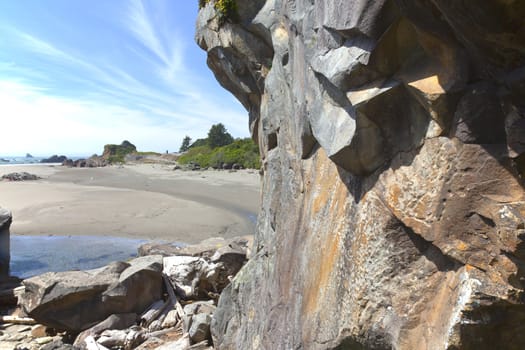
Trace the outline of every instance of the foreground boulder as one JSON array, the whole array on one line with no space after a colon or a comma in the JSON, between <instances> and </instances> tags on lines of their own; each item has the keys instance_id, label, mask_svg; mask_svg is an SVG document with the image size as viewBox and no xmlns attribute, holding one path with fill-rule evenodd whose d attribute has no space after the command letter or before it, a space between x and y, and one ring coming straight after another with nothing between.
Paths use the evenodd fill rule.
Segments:
<instances>
[{"instance_id":1,"label":"foreground boulder","mask_svg":"<svg viewBox=\"0 0 525 350\"><path fill-rule=\"evenodd\" d=\"M10 226L12 222L12 216L10 212L6 209L0 207L0 281L8 276L9 272L10 258Z\"/></svg>"},{"instance_id":2,"label":"foreground boulder","mask_svg":"<svg viewBox=\"0 0 525 350\"><path fill-rule=\"evenodd\" d=\"M162 292L162 256L148 256L134 259L128 263L124 262L117 262L96 270L49 273L24 280L25 291L20 299L20 303L26 313L40 323L57 329L78 332L86 329L114 314L132 313L139 314L153 302L161 298Z\"/></svg>"},{"instance_id":3,"label":"foreground boulder","mask_svg":"<svg viewBox=\"0 0 525 350\"><path fill-rule=\"evenodd\" d=\"M249 127L261 151L263 178L262 198L253 256L223 292L212 322L214 345L220 349L525 349L525 149L524 145L525 95L525 8L522 1L382 0L285 1L279 0L235 1L238 13L229 16L213 1L202 1L195 38L208 55L207 63L222 86L231 91L249 112Z\"/></svg>"}]
</instances>

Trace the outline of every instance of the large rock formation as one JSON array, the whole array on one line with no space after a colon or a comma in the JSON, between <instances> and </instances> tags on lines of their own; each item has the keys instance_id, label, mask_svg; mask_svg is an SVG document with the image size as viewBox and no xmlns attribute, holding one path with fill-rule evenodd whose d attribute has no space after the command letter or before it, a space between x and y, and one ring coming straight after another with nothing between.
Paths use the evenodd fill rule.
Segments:
<instances>
[{"instance_id":1,"label":"large rock formation","mask_svg":"<svg viewBox=\"0 0 525 350\"><path fill-rule=\"evenodd\" d=\"M381 0L286 1L282 0L237 1L238 16L227 19L218 15L213 0L202 5L197 24L197 42L208 54L208 64L221 84L238 98L249 112L250 130L259 144L263 161L263 198L253 256L222 295L212 326L215 345L221 349L520 349L525 347L524 251L525 196L522 178L525 167L525 7L521 1Z\"/></svg>"},{"instance_id":2,"label":"large rock formation","mask_svg":"<svg viewBox=\"0 0 525 350\"><path fill-rule=\"evenodd\" d=\"M140 314L150 305L162 297L162 271L163 265L161 256L147 256L134 259L129 262L116 262L98 269L83 271L51 272L24 280L25 291L21 296L19 302L27 314L42 324L60 330L78 332L86 329L114 314L131 313Z\"/></svg>"},{"instance_id":3,"label":"large rock formation","mask_svg":"<svg viewBox=\"0 0 525 350\"><path fill-rule=\"evenodd\" d=\"M11 212L3 208L0 208L0 280L5 277L7 277L9 273L10 257L10 226L12 222L12 217Z\"/></svg>"},{"instance_id":4,"label":"large rock formation","mask_svg":"<svg viewBox=\"0 0 525 350\"><path fill-rule=\"evenodd\" d=\"M137 151L136 146L129 142L130 141L125 140L119 145L113 144L109 144L105 145L103 153L101 157L105 160L111 163L118 162L123 162L126 155ZM96 159L98 157L91 157Z\"/></svg>"}]
</instances>

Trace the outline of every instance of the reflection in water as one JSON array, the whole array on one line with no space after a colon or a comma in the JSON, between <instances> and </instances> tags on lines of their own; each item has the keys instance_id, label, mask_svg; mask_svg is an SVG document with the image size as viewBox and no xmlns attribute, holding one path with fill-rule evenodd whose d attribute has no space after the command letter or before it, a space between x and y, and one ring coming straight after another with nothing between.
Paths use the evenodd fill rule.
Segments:
<instances>
[{"instance_id":1,"label":"reflection in water","mask_svg":"<svg viewBox=\"0 0 525 350\"><path fill-rule=\"evenodd\" d=\"M137 255L137 248L147 241L143 240L114 237L80 236L27 236L11 235L11 258L10 273L15 276L25 278L51 271L55 272L71 270L81 270L97 268L112 262L121 260L125 261Z\"/></svg>"}]
</instances>

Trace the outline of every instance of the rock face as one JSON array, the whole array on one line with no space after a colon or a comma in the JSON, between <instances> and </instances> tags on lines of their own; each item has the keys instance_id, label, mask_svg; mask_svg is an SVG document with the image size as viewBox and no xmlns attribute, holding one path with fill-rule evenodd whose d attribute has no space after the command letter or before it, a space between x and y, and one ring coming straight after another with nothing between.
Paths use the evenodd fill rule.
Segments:
<instances>
[{"instance_id":1,"label":"rock face","mask_svg":"<svg viewBox=\"0 0 525 350\"><path fill-rule=\"evenodd\" d=\"M0 208L0 281L3 277L7 277L9 273L10 255L10 227L12 220L12 216L10 212L4 208Z\"/></svg>"},{"instance_id":2,"label":"rock face","mask_svg":"<svg viewBox=\"0 0 525 350\"><path fill-rule=\"evenodd\" d=\"M255 0L237 1L238 19L219 22L212 0L199 11L196 40L208 54L208 64L222 86L231 91L248 110L250 130L260 147L263 164L263 196L253 256L223 293L211 327L214 343L219 349L516 349L525 348L525 200L523 180L525 168L525 6L519 1L386 0L372 1L354 0L312 1Z\"/></svg>"},{"instance_id":3,"label":"rock face","mask_svg":"<svg viewBox=\"0 0 525 350\"><path fill-rule=\"evenodd\" d=\"M140 314L152 303L161 298L162 290L162 256L148 256L134 259L128 263L124 262L117 262L99 269L84 271L74 271L54 273L48 273L27 279L23 283L25 287L25 291L19 302L26 313L40 323L57 329L78 332L86 329L114 314L132 313Z\"/></svg>"}]
</instances>

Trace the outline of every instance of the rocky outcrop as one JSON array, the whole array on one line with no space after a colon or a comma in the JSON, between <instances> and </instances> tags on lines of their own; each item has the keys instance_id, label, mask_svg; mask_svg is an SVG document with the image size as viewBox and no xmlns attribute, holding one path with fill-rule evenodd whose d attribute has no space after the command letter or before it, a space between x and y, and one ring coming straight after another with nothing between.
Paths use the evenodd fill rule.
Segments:
<instances>
[{"instance_id":1,"label":"rocky outcrop","mask_svg":"<svg viewBox=\"0 0 525 350\"><path fill-rule=\"evenodd\" d=\"M7 277L9 275L10 255L10 226L12 222L12 217L11 212L3 208L0 208L0 281Z\"/></svg>"},{"instance_id":2,"label":"rocky outcrop","mask_svg":"<svg viewBox=\"0 0 525 350\"><path fill-rule=\"evenodd\" d=\"M64 166L82 168L89 167L87 168L100 167L104 167L108 165L109 161L100 156L94 155L87 159L79 159L75 160L67 159L62 162L63 167Z\"/></svg>"},{"instance_id":3,"label":"rocky outcrop","mask_svg":"<svg viewBox=\"0 0 525 350\"><path fill-rule=\"evenodd\" d=\"M86 329L114 314L133 313L140 314L151 304L161 298L162 292L162 256L148 256L135 259L129 262L117 262L96 270L48 273L24 280L25 291L19 302L28 315L44 325L58 329L74 332L78 332Z\"/></svg>"},{"instance_id":4,"label":"rocky outcrop","mask_svg":"<svg viewBox=\"0 0 525 350\"><path fill-rule=\"evenodd\" d=\"M523 349L525 320L524 273L525 195L522 178L525 174L525 23L525 8L519 1L489 1L479 2L436 0L411 1L401 0L364 1L360 0L306 1L257 0L237 1L238 17L225 20L217 15L213 0L199 11L196 40L208 54L208 64L222 86L231 91L248 110L250 131L260 147L263 165L263 195L253 256L222 295L212 325L213 342L220 349L346 349Z\"/></svg>"},{"instance_id":5,"label":"rocky outcrop","mask_svg":"<svg viewBox=\"0 0 525 350\"><path fill-rule=\"evenodd\" d=\"M41 160L40 163L62 163L68 159L65 155L57 156L59 155L53 155L53 156Z\"/></svg>"},{"instance_id":6,"label":"rocky outcrop","mask_svg":"<svg viewBox=\"0 0 525 350\"><path fill-rule=\"evenodd\" d=\"M96 270L49 273L22 281L24 286L19 286L19 280L3 281L4 287L11 285L21 308L11 315L0 317L1 322L17 323L19 327L15 326L4 327L0 335L0 343L11 349L40 349L44 343L50 349L162 349L212 349L210 326L218 298L218 294L232 279L240 267L237 263L246 261L245 251L241 261L234 242L244 245L249 237L237 237L227 241L222 238L211 239L182 248L187 255L163 257L159 255L142 256L127 262L115 262Z\"/></svg>"},{"instance_id":7,"label":"rocky outcrop","mask_svg":"<svg viewBox=\"0 0 525 350\"><path fill-rule=\"evenodd\" d=\"M2 180L13 181L29 181L42 179L39 176L25 172L15 172L13 173L6 174L2 176Z\"/></svg>"}]
</instances>

